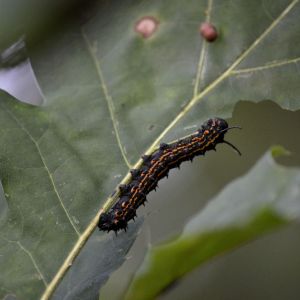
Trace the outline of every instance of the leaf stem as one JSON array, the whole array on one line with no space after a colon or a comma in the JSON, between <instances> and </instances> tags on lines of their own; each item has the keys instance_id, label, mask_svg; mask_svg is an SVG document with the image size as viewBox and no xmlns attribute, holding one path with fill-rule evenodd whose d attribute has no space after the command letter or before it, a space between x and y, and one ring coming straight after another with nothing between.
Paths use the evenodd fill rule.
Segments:
<instances>
[{"instance_id":1,"label":"leaf stem","mask_svg":"<svg viewBox=\"0 0 300 300\"><path fill-rule=\"evenodd\" d=\"M51 282L47 287L44 293L41 298L41 300L45 300L49 299L54 292L60 281L68 270L72 265L75 259L78 255L90 236L93 232L97 225L99 217L103 210L101 209L92 220L89 224L88 226L79 238L71 251Z\"/></svg>"}]
</instances>

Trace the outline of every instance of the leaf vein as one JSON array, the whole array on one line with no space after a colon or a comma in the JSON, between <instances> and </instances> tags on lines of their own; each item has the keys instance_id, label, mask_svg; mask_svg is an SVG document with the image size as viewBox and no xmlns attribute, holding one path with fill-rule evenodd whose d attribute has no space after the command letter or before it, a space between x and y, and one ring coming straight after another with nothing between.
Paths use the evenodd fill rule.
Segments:
<instances>
[{"instance_id":1,"label":"leaf vein","mask_svg":"<svg viewBox=\"0 0 300 300\"><path fill-rule=\"evenodd\" d=\"M195 97L199 91L200 79L201 79L204 67L205 57L206 59L207 48L208 42L203 39L202 40L202 46L200 52L198 66L196 77L195 81L194 90L193 96ZM211 12L212 8L213 0L208 0L207 12L206 17L206 22L209 22L211 17Z\"/></svg>"},{"instance_id":2,"label":"leaf vein","mask_svg":"<svg viewBox=\"0 0 300 300\"><path fill-rule=\"evenodd\" d=\"M17 244L22 250L23 251L28 255L39 275L45 286L46 288L48 285L48 284L38 265L35 260L33 256L21 243L21 242L17 241L19 242L16 242Z\"/></svg>"},{"instance_id":3,"label":"leaf vein","mask_svg":"<svg viewBox=\"0 0 300 300\"><path fill-rule=\"evenodd\" d=\"M57 189L52 175L49 169L43 156L40 148L38 144L30 133L18 119L14 116L12 112L2 105L2 106L9 115L15 122L20 128L29 138L35 146L39 155L50 180L51 184L63 210L75 232L76 232L77 236L80 236L80 233L76 226L72 220L70 215L64 204L60 195Z\"/></svg>"},{"instance_id":4,"label":"leaf vein","mask_svg":"<svg viewBox=\"0 0 300 300\"><path fill-rule=\"evenodd\" d=\"M296 63L300 61L300 57L296 57L298 58L283 60L272 62L268 64L260 66L256 66L256 67L242 69L234 70L230 73L233 75L237 75L238 74L255 72L263 70L266 70L279 67L286 65L293 64L291 63Z\"/></svg>"},{"instance_id":5,"label":"leaf vein","mask_svg":"<svg viewBox=\"0 0 300 300\"><path fill-rule=\"evenodd\" d=\"M116 118L114 112L114 108L112 98L108 91L107 85L106 85L103 73L99 62L95 55L93 47L83 29L82 28L81 32L88 49L90 55L96 68L100 83L105 99L107 103L110 115L112 121L115 134L117 142L124 160L129 169L133 167L132 166L129 161L126 155L125 150L122 144L120 137Z\"/></svg>"},{"instance_id":6,"label":"leaf vein","mask_svg":"<svg viewBox=\"0 0 300 300\"><path fill-rule=\"evenodd\" d=\"M30 252L30 251L25 248L20 241L16 241L7 239L8 238L0 237L8 243L10 243L17 244L20 249L28 255L33 265L37 272L38 272L39 276L43 282L44 285L47 289L48 285L48 284L45 278L38 265L33 256Z\"/></svg>"}]
</instances>

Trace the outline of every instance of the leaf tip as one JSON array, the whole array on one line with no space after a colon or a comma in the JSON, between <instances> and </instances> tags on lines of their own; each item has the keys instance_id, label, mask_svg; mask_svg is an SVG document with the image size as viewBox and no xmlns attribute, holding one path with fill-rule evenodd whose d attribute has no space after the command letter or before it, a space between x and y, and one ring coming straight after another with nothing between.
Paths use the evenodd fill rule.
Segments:
<instances>
[{"instance_id":1,"label":"leaf tip","mask_svg":"<svg viewBox=\"0 0 300 300\"><path fill-rule=\"evenodd\" d=\"M272 157L274 158L282 156L287 156L291 154L292 153L283 147L284 146L278 145L274 145L276 146L272 146L270 150L271 152Z\"/></svg>"}]
</instances>

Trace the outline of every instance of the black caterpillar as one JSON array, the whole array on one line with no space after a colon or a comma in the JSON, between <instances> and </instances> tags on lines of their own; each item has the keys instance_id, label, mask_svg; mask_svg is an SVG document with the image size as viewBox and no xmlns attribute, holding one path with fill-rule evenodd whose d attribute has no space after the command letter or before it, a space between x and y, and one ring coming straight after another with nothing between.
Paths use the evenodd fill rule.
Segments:
<instances>
[{"instance_id":1,"label":"black caterpillar","mask_svg":"<svg viewBox=\"0 0 300 300\"><path fill-rule=\"evenodd\" d=\"M128 222L135 217L137 208L145 202L147 194L157 187L158 181L168 175L169 170L180 166L183 161L192 161L195 156L204 155L206 151L215 150L216 145L220 143L225 143L229 145L241 155L240 151L232 144L224 140L224 135L229 129L236 128L241 128L236 126L229 128L226 121L220 118L213 118L205 122L197 132L175 142L168 144L162 143L159 148L150 155L146 155L142 156L143 162L140 168L131 170L131 182L125 185L119 185L120 195L118 200L107 212L101 213L98 225L99 229L108 232L112 230L116 232L122 229L126 231Z\"/></svg>"}]
</instances>

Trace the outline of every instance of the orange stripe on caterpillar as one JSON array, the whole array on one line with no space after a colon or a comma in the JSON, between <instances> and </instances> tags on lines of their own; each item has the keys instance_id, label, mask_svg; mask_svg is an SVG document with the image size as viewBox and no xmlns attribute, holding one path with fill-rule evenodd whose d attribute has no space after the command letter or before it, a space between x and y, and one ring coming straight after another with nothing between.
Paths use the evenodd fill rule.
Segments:
<instances>
[{"instance_id":1,"label":"orange stripe on caterpillar","mask_svg":"<svg viewBox=\"0 0 300 300\"><path fill-rule=\"evenodd\" d=\"M122 229L126 230L129 221L135 217L137 208L146 201L146 197L152 190L156 188L159 180L169 175L169 170L180 166L182 162L190 160L192 161L195 156L204 155L206 151L215 150L216 145L220 143L225 143L231 146L237 152L241 154L235 146L224 140L224 136L229 129L241 127L229 127L226 121L220 118L212 118L205 122L197 132L169 144L162 143L159 148L150 155L144 155L142 164L139 169L131 170L131 180L128 184L119 186L120 194L119 198L115 204L106 212L102 213L100 216L98 225L99 229L108 232L112 230L116 232Z\"/></svg>"}]
</instances>

